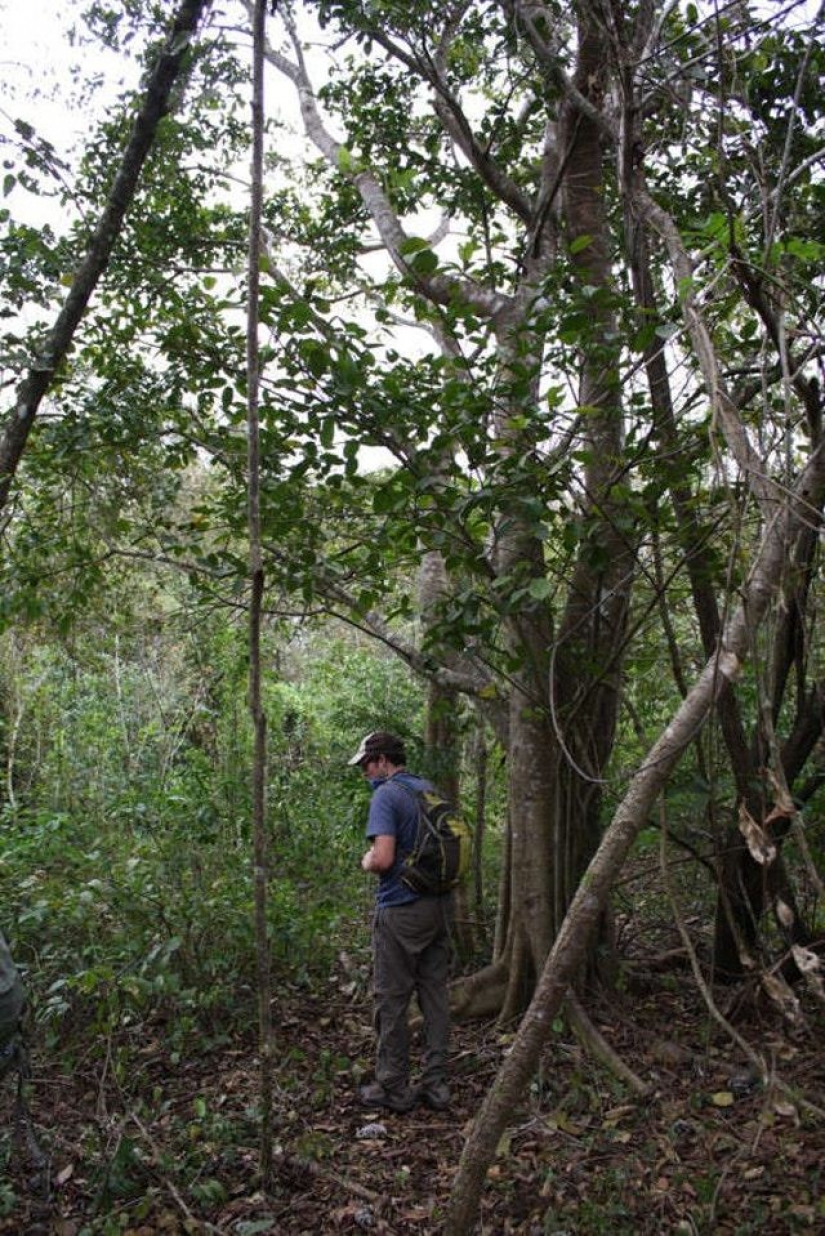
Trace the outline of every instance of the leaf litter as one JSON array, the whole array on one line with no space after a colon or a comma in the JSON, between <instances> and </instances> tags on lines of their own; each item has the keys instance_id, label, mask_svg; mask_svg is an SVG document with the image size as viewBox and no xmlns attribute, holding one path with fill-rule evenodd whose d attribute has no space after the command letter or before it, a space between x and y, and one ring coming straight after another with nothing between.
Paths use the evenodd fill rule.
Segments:
<instances>
[{"instance_id":1,"label":"leaf litter","mask_svg":"<svg viewBox=\"0 0 825 1236\"><path fill-rule=\"evenodd\" d=\"M274 1189L265 1197L258 1172L258 1059L252 1024L220 1045L192 1047L181 1059L164 1044L163 1026L148 1028L121 1081L91 1057L70 1068L35 1047L28 1097L38 1141L50 1157L50 1171L38 1172L12 1141L14 1087L5 1081L0 1099L0 1233L60 1236L220 1233L237 1236L367 1232L390 1236L439 1232L466 1134L511 1040L491 1023L458 1024L454 1029L452 1108L444 1114L423 1109L373 1118L356 1101L357 1082L371 1069L372 1033L366 999L332 983L324 990L281 985L275 1014L276 1078L273 1123L276 1145ZM646 975L639 991L626 991L589 1010L594 1021L651 1089L640 1100L590 1058L561 1024L548 1045L538 1073L500 1141L486 1180L479 1231L483 1236L698 1233L731 1236L825 1231L825 1122L790 1093L815 1099L825 1092L821 1003L805 1009L805 1029L783 1025L775 1009L762 1010L744 1030L782 1077L782 1091L763 1084L701 1008L691 983L658 973Z\"/></svg>"}]
</instances>

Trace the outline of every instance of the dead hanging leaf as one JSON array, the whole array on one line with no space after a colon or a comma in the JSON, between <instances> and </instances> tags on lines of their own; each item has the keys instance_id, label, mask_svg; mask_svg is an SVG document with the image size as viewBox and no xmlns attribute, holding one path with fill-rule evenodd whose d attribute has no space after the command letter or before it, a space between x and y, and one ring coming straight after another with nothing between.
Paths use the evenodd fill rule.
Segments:
<instances>
[{"instance_id":1,"label":"dead hanging leaf","mask_svg":"<svg viewBox=\"0 0 825 1236\"><path fill-rule=\"evenodd\" d=\"M770 783L773 791L775 805L768 819L791 818L796 815L797 810L784 779L781 783L772 769L768 773Z\"/></svg>"},{"instance_id":2,"label":"dead hanging leaf","mask_svg":"<svg viewBox=\"0 0 825 1236\"><path fill-rule=\"evenodd\" d=\"M761 981L763 987L769 997L781 1010L784 1016L790 1021L798 1025L802 1020L802 1010L797 998L787 983L778 974L763 974Z\"/></svg>"},{"instance_id":3,"label":"dead hanging leaf","mask_svg":"<svg viewBox=\"0 0 825 1236\"><path fill-rule=\"evenodd\" d=\"M821 1003L825 1003L825 986L821 972L821 959L816 953L799 945L793 945L791 950L795 963L802 974L812 993Z\"/></svg>"},{"instance_id":4,"label":"dead hanging leaf","mask_svg":"<svg viewBox=\"0 0 825 1236\"><path fill-rule=\"evenodd\" d=\"M821 960L819 956L811 950L810 950L794 943L791 950L795 963L801 972L806 975L814 973L820 970L821 964Z\"/></svg>"},{"instance_id":5,"label":"dead hanging leaf","mask_svg":"<svg viewBox=\"0 0 825 1236\"><path fill-rule=\"evenodd\" d=\"M765 866L770 865L776 858L776 849L764 829L752 817L744 804L740 804L738 825L740 831L745 839L748 849L754 861Z\"/></svg>"},{"instance_id":6,"label":"dead hanging leaf","mask_svg":"<svg viewBox=\"0 0 825 1236\"><path fill-rule=\"evenodd\" d=\"M786 929L790 929L793 925L795 918L793 910L781 898L777 898L775 903L776 913L781 925Z\"/></svg>"}]
</instances>

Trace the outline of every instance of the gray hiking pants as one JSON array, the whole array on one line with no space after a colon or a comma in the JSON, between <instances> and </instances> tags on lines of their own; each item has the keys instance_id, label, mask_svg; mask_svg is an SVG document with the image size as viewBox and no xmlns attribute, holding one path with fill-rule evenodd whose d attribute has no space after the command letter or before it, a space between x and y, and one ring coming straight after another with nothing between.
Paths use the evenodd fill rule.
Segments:
<instances>
[{"instance_id":1,"label":"gray hiking pants","mask_svg":"<svg viewBox=\"0 0 825 1236\"><path fill-rule=\"evenodd\" d=\"M410 1040L407 1011L414 993L417 997L424 1023L425 1049L422 1079L426 1085L445 1080L449 1034L449 1012L447 986L451 947L452 895L422 898L404 905L376 909L373 925L375 1024L377 1039L375 1079L390 1091L408 1085Z\"/></svg>"}]
</instances>

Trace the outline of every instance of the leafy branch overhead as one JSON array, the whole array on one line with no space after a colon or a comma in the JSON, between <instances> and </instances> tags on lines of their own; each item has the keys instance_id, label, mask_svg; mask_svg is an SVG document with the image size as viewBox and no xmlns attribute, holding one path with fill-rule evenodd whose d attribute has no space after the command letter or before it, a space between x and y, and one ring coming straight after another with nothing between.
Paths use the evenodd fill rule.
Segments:
<instances>
[{"instance_id":1,"label":"leafy branch overhead","mask_svg":"<svg viewBox=\"0 0 825 1236\"><path fill-rule=\"evenodd\" d=\"M166 43L157 57L119 167L112 182L105 207L89 240L86 253L73 277L63 308L39 349L26 377L17 389L15 406L7 415L0 444L0 509L6 504L13 479L43 398L54 381L67 354L90 299L108 263L159 125L168 108L171 93L185 66L187 54L206 5L206 0L184 0L173 20Z\"/></svg>"}]
</instances>

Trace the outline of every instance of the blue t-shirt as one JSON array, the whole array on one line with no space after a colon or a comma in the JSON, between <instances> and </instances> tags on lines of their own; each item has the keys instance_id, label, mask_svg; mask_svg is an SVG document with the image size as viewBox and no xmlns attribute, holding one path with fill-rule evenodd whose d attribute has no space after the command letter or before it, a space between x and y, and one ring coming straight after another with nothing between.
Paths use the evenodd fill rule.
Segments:
<instances>
[{"instance_id":1,"label":"blue t-shirt","mask_svg":"<svg viewBox=\"0 0 825 1236\"><path fill-rule=\"evenodd\" d=\"M380 875L376 896L376 906L381 907L402 905L417 899L419 895L400 880L404 858L413 850L418 826L418 806L416 798L397 783L401 782L417 790L434 788L430 782L412 773L403 772L381 781L375 787L370 805L367 826L367 838L372 839L381 835L394 836L396 843L396 857L392 868Z\"/></svg>"}]
</instances>

